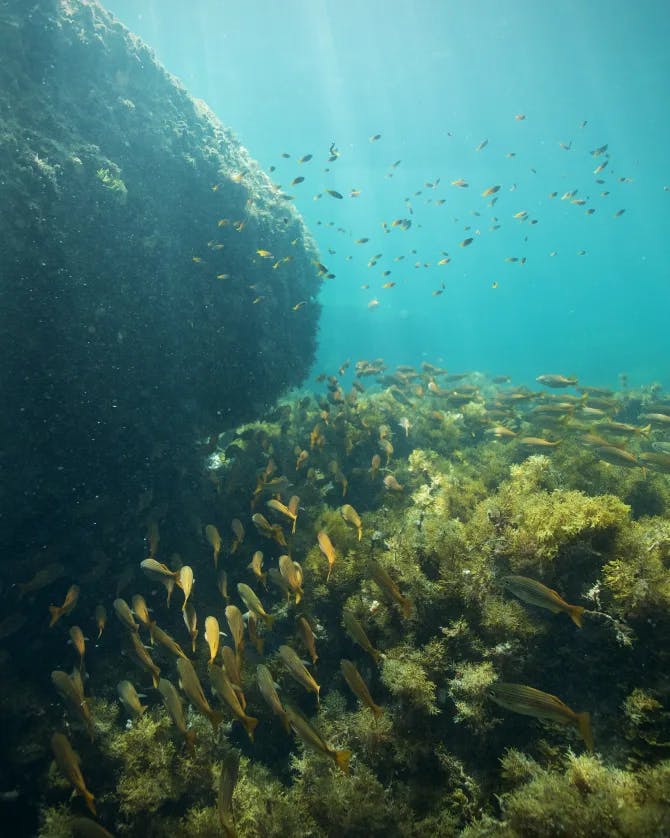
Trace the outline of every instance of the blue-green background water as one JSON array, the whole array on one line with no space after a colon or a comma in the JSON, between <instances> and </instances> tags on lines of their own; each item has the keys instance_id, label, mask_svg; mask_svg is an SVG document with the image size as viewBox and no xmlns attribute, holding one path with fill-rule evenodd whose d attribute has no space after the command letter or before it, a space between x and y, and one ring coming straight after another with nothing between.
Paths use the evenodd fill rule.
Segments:
<instances>
[{"instance_id":1,"label":"blue-green background water","mask_svg":"<svg viewBox=\"0 0 670 838\"><path fill-rule=\"evenodd\" d=\"M439 361L453 370L478 369L529 382L542 372L574 374L590 384L616 384L619 372L627 372L633 385L658 380L670 386L670 275L668 257L670 191L668 85L670 81L670 9L666 3L592 0L559 3L428 0L417 2L258 0L108 0L106 6L156 50L159 60L233 129L266 171L292 195L318 243L323 261L337 278L325 282L321 297L324 307L316 369L334 370L343 360L383 356L389 364ZM601 186L592 171L603 159L588 152L607 143L610 159ZM384 234L380 222L409 217L412 229ZM498 204L491 210L480 192L500 183ZM344 193L344 201L312 198L327 187ZM331 141L340 149L341 157L324 173ZM585 207L558 199L575 188ZM534 225L512 219L522 209L539 222ZM504 262L509 256L527 256L526 265ZM459 177L471 183L466 190L449 185ZM453 258L447 266L436 266L444 250ZM309 152L315 159L300 167L296 158ZM469 248L458 247L466 235L475 237ZM366 267L369 257L384 254L373 268ZM491 233L491 216L497 217L502 228ZM410 197L415 215L408 216L405 198ZM386 279L399 283L391 289L380 288ZM307 180L289 189L296 174ZM423 185L441 178L436 190ZM445 293L433 297L444 279Z\"/></svg>"}]
</instances>

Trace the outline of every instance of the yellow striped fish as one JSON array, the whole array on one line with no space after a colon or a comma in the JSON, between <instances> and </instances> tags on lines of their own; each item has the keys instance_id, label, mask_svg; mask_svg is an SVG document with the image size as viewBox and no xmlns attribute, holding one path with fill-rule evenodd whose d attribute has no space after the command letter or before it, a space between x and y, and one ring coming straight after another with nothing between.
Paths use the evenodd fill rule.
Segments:
<instances>
[{"instance_id":1,"label":"yellow striped fish","mask_svg":"<svg viewBox=\"0 0 670 838\"><path fill-rule=\"evenodd\" d=\"M540 582L528 577L516 575L503 576L501 582L504 587L524 602L549 610L553 613L566 612L578 627L582 628L582 617L586 609L580 606L568 604L555 590L549 588Z\"/></svg>"},{"instance_id":2,"label":"yellow striped fish","mask_svg":"<svg viewBox=\"0 0 670 838\"><path fill-rule=\"evenodd\" d=\"M588 750L593 750L593 740L590 721L590 714L586 712L577 713L570 708L557 697L525 685L499 682L493 685L489 690L489 695L492 700L504 708L514 712L542 719L547 719L563 724L571 724L577 728Z\"/></svg>"}]
</instances>

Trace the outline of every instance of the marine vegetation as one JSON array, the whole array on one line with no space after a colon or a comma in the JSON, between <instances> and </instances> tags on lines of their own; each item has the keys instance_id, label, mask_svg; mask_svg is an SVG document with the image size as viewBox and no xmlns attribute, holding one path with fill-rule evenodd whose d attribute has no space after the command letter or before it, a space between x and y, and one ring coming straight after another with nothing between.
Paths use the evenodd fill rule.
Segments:
<instances>
[{"instance_id":1,"label":"marine vegetation","mask_svg":"<svg viewBox=\"0 0 670 838\"><path fill-rule=\"evenodd\" d=\"M120 557L114 563L91 558L86 573L42 568L20 588L42 624L29 626L28 643L41 643L40 661L27 673L8 660L6 714L20 707L32 723L9 732L12 771L30 754L33 773L42 771L38 834L47 838L84 831L81 818L94 818L113 834L199 836L456 835L475 836L592 835L662 835L670 829L670 683L668 676L670 581L670 517L667 469L645 463L643 454L666 440L667 429L620 437L619 417L635 422L634 410L670 413L670 403L657 392L597 393L608 418L593 419L587 410L592 390L556 397L472 374L450 390L447 371L430 365L389 371L365 361L355 371L320 377L326 392L290 394L258 421L201 440L202 480L178 495L156 484L125 523L122 542L110 525L99 551ZM23 601L4 620L6 642L18 643ZM611 456L610 445L635 457L636 466ZM51 765L52 736L59 766Z\"/></svg>"}]
</instances>

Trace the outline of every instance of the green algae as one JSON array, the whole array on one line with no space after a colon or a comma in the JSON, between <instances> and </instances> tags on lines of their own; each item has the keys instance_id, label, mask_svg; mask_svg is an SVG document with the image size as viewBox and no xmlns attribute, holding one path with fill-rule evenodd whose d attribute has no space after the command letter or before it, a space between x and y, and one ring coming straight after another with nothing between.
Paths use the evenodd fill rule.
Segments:
<instances>
[{"instance_id":1,"label":"green algae","mask_svg":"<svg viewBox=\"0 0 670 838\"><path fill-rule=\"evenodd\" d=\"M279 683L280 700L297 704L330 747L352 749L350 775L339 773L330 760L288 737L260 699L253 675L259 657L248 642L242 682L250 713L260 719L253 746L238 739L237 724L217 739L201 716L190 714L199 739L190 755L158 704L126 730L112 703L93 698L98 750L107 761L107 776L91 786L105 813L113 802L117 823L131 835L144 829L150 812L155 835L218 835L215 768L232 741L245 749L232 805L238 835L379 835L549 836L570 826L575 835L593 836L602 822L613 835L653 834L666 825L668 801L664 791L670 735L667 664L670 545L669 507L663 499L667 477L653 474L647 494L640 489L641 475L602 464L587 451L571 452L571 440L548 454L529 454L515 441L504 443L487 437L481 406L436 420L427 405L398 405L382 392L338 408L304 395L284 402L267 421L252 423L226 435L209 461L215 492L206 520L222 522L221 508L245 521L246 537L233 555L224 548L220 560L231 580L253 582L247 567L253 549L263 549L267 571L284 551L302 566L304 596L298 607L274 587L256 590L277 621L264 635L268 666ZM574 710L592 712L597 754L582 755L576 730L507 712L489 700L489 688L498 680L525 683L558 696ZM299 650L294 621L302 613L314 627L319 660L313 674L321 686L321 704L286 676L275 654L278 643L289 642ZM502 575L525 574L548 585L571 603L587 606L581 630L566 617L519 601L501 586ZM180 546L198 572L194 596L199 614L221 613L222 602L213 584L210 547L203 541ZM349 693L338 670L341 657L355 661L383 715L378 720ZM295 492L300 498L296 531L265 505L272 495L262 481L271 460L283 503ZM259 537L248 521L250 506L284 528L287 547ZM381 656L375 661L343 629L344 610L356 617ZM394 447L387 469L371 475L370 460L378 449L379 425ZM405 613L392 593L373 578L375 565L383 567L412 608ZM362 519L362 537L340 515L341 503L352 503ZM316 537L327 531L337 554L331 574ZM392 472L403 486L402 492L388 492L381 479ZM57 831L58 809L50 807L43 817ZM396 429L399 415L410 415L411 430ZM306 466L295 468L299 450L309 450ZM195 662L206 684L203 653L198 650ZM323 442L309 443L316 425Z\"/></svg>"},{"instance_id":2,"label":"green algae","mask_svg":"<svg viewBox=\"0 0 670 838\"><path fill-rule=\"evenodd\" d=\"M643 835L664 835L670 827L670 784L670 763L663 763L636 774L604 765L598 757L569 754L562 770L547 770L532 762L508 754L502 765L506 780L522 781L516 789L501 795L502 822L487 818L463 830L463 838L478 838L482 836L500 836L506 838L548 838L555 835L568 834L581 838L605 834L619 838L636 838Z\"/></svg>"}]
</instances>

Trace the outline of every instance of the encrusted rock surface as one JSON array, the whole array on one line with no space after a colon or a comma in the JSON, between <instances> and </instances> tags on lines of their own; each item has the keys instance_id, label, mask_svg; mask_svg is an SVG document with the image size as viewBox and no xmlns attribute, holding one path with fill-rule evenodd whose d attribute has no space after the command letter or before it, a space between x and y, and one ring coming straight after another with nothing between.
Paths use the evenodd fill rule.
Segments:
<instances>
[{"instance_id":1,"label":"encrusted rock surface","mask_svg":"<svg viewBox=\"0 0 670 838\"><path fill-rule=\"evenodd\" d=\"M260 413L286 388L300 383L313 359L319 311L315 248L296 210L275 188L230 131L158 63L151 50L97 3L86 0L9 0L0 7L0 221L1 261L0 380L3 404L0 421L0 465L2 469L0 543L8 546L48 531L54 523L92 516L101 498L114 503L152 485L167 457L174 465L197 437Z\"/></svg>"}]
</instances>

